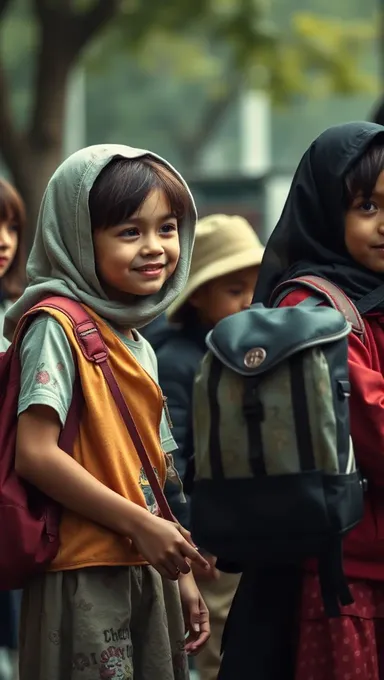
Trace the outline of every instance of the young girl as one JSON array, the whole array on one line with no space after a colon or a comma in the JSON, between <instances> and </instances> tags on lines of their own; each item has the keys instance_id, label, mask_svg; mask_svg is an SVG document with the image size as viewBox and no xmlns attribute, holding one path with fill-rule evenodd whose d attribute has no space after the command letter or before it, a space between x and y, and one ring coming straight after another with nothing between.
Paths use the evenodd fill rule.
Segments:
<instances>
[{"instance_id":1,"label":"young girl","mask_svg":"<svg viewBox=\"0 0 384 680\"><path fill-rule=\"evenodd\" d=\"M46 573L33 579L24 592L21 628L20 680L66 680L119 678L126 680L182 680L188 677L186 652L197 652L209 636L208 614L190 572L190 561L206 566L184 529L157 516L158 508L132 442L98 366L84 359L65 314L53 310L34 319L23 340L20 352L22 366L16 463L19 474L62 505L59 553ZM164 417L158 427L164 403L156 383L156 362L151 348L135 329L164 311L184 286L188 274L196 216L193 201L186 184L169 164L148 152L117 145L102 145L80 150L61 165L49 183L42 203L35 241L28 265L29 287L7 316L6 331L10 336L20 316L36 302L52 294L80 300L97 323L109 352L109 363L136 422L152 464L162 485L166 476L166 452L176 448ZM85 404L72 457L59 448L58 441L71 401L76 372L80 377ZM189 633L185 652L185 629Z\"/></svg>"},{"instance_id":2,"label":"young girl","mask_svg":"<svg viewBox=\"0 0 384 680\"><path fill-rule=\"evenodd\" d=\"M167 397L178 448L175 454L175 462L180 476L184 477L188 459L193 453L192 397L195 374L206 351L205 338L208 331L221 319L248 307L252 301L258 270L264 251L251 225L241 216L209 215L198 222L190 275L185 289L167 311L171 325L165 334L166 340L158 347L159 377L160 383ZM210 611L212 636L196 663L202 680L216 680L220 664L220 651L223 628L238 581L238 575L221 573L213 566L215 561L211 559L212 567L210 572L200 572L199 586ZM188 503L180 504L176 500L172 509L184 526L189 526Z\"/></svg>"},{"instance_id":3,"label":"young girl","mask_svg":"<svg viewBox=\"0 0 384 680\"><path fill-rule=\"evenodd\" d=\"M25 270L24 248L25 224L25 209L21 198L17 191L5 180L0 179L0 352L4 352L10 343L3 337L3 323L4 315L9 306L21 295L24 286ZM12 671L9 655L9 651L16 649L17 633L17 618L19 606L19 592L0 592L0 680L5 680L12 677Z\"/></svg>"},{"instance_id":4,"label":"young girl","mask_svg":"<svg viewBox=\"0 0 384 680\"><path fill-rule=\"evenodd\" d=\"M0 179L0 352L5 350L10 343L3 337L3 322L5 313L8 308L22 293L24 288L25 274L24 240L25 234L25 210L23 202L19 194L7 181Z\"/></svg>"},{"instance_id":5,"label":"young girl","mask_svg":"<svg viewBox=\"0 0 384 680\"><path fill-rule=\"evenodd\" d=\"M341 618L327 619L324 613L317 576L307 568L303 583L295 676L295 680L378 680L384 677L384 328L384 127L364 122L343 125L329 129L316 140L305 154L296 173L282 216L268 244L254 299L267 303L276 284L296 276L314 274L334 282L356 303L369 293L377 289L376 302L370 312L364 316L366 335L365 342L351 333L349 343L351 433L358 464L368 481L363 522L344 540L344 567L356 603L342 609ZM299 289L284 299L284 305L295 305L311 294Z\"/></svg>"}]
</instances>

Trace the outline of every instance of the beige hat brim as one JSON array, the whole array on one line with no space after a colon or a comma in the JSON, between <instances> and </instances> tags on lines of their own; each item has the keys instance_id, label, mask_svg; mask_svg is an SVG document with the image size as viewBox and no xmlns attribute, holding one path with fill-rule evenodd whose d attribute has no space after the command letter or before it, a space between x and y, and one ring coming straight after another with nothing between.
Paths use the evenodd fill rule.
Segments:
<instances>
[{"instance_id":1,"label":"beige hat brim","mask_svg":"<svg viewBox=\"0 0 384 680\"><path fill-rule=\"evenodd\" d=\"M197 289L204 284L212 280L231 273L237 271L251 267L260 265L263 257L264 251L263 247L257 247L247 251L221 259L212 263L195 274L190 275L186 287L168 309L166 315L170 321L175 321L175 315Z\"/></svg>"}]
</instances>

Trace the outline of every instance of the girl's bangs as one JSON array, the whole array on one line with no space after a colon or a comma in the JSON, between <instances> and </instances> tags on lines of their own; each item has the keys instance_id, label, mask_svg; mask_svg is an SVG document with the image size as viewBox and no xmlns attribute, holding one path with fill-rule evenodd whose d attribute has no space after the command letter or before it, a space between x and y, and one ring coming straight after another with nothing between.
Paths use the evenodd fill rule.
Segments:
<instances>
[{"instance_id":1,"label":"girl's bangs","mask_svg":"<svg viewBox=\"0 0 384 680\"><path fill-rule=\"evenodd\" d=\"M356 163L351 169L347 175L345 181L346 199L347 207L350 206L357 196L361 195L365 199L370 199L372 195L379 176L384 169L384 143L372 145L361 158Z\"/></svg>"},{"instance_id":2,"label":"girl's bangs","mask_svg":"<svg viewBox=\"0 0 384 680\"><path fill-rule=\"evenodd\" d=\"M1 179L0 182L0 218L1 222L12 223L19 231L23 231L25 223L25 211L24 206L19 195L13 187L7 182Z\"/></svg>"},{"instance_id":3,"label":"girl's bangs","mask_svg":"<svg viewBox=\"0 0 384 680\"><path fill-rule=\"evenodd\" d=\"M150 157L145 157L131 160L116 158L107 165L97 178L91 190L89 198L89 206L92 229L108 228L126 223L132 215L138 211L145 200L153 190L158 189L164 191L169 203L170 211L179 221L184 218L191 206L191 200L187 189L179 178L166 166L160 162Z\"/></svg>"}]
</instances>

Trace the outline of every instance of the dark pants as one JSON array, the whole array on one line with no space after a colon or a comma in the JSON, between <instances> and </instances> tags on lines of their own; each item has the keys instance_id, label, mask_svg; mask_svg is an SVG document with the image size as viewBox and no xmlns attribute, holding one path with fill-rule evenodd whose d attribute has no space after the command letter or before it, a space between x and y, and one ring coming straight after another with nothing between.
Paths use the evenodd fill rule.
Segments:
<instances>
[{"instance_id":1,"label":"dark pants","mask_svg":"<svg viewBox=\"0 0 384 680\"><path fill-rule=\"evenodd\" d=\"M5 647L11 649L17 649L18 643L18 629L21 595L21 591L0 591L0 647Z\"/></svg>"},{"instance_id":2,"label":"dark pants","mask_svg":"<svg viewBox=\"0 0 384 680\"><path fill-rule=\"evenodd\" d=\"M300 594L300 576L296 568L291 570L285 568L251 571L243 573L227 622L223 638L223 657L218 680L232 680L236 678L254 677L258 680L293 680L297 639L297 616Z\"/></svg>"}]
</instances>

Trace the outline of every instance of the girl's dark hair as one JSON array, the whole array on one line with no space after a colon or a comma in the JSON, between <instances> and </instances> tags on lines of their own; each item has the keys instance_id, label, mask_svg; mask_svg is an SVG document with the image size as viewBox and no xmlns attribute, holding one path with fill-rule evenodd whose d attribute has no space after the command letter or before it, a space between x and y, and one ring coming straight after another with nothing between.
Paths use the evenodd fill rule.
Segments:
<instances>
[{"instance_id":1,"label":"girl's dark hair","mask_svg":"<svg viewBox=\"0 0 384 680\"><path fill-rule=\"evenodd\" d=\"M0 179L0 224L5 222L15 226L18 234L18 244L15 256L7 272L0 280L0 288L1 296L12 301L16 300L23 292L25 285L25 269L26 265L25 248L26 222L25 206L21 196L13 186L3 179Z\"/></svg>"},{"instance_id":2,"label":"girl's dark hair","mask_svg":"<svg viewBox=\"0 0 384 680\"><path fill-rule=\"evenodd\" d=\"M115 158L103 169L93 184L89 197L89 207L92 229L97 229L116 226L125 222L138 210L150 192L154 189L160 189L164 191L168 199L171 211L178 220L182 220L190 208L191 200L187 189L179 178L164 164L160 161L148 156L135 159L129 159Z\"/></svg>"},{"instance_id":3,"label":"girl's dark hair","mask_svg":"<svg viewBox=\"0 0 384 680\"><path fill-rule=\"evenodd\" d=\"M384 169L384 138L380 144L376 143L369 147L365 153L358 160L349 171L345 179L345 195L346 207L349 208L359 193L365 199L370 199L377 181L379 175Z\"/></svg>"}]
</instances>

